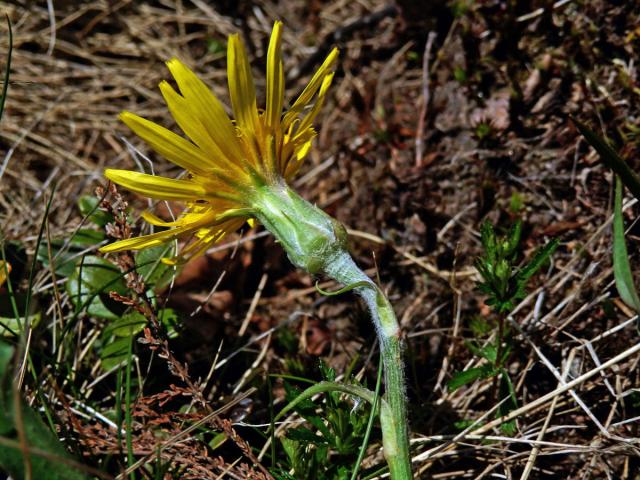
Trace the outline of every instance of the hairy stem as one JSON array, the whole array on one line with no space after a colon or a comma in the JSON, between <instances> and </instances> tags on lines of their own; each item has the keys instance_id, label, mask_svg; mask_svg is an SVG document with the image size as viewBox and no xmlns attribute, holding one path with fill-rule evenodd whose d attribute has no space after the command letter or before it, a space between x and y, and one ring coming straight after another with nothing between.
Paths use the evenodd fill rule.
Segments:
<instances>
[{"instance_id":1,"label":"hairy stem","mask_svg":"<svg viewBox=\"0 0 640 480\"><path fill-rule=\"evenodd\" d=\"M345 285L361 284L353 290L364 300L368 308L378 336L383 361L385 392L383 399L389 408L381 409L380 416L383 438L383 447L384 455L389 467L392 480L411 480L412 476L409 447L406 392L404 372L403 349L399 326L391 305L380 289L357 266L348 253L342 252L325 265L325 274Z\"/></svg>"}]
</instances>

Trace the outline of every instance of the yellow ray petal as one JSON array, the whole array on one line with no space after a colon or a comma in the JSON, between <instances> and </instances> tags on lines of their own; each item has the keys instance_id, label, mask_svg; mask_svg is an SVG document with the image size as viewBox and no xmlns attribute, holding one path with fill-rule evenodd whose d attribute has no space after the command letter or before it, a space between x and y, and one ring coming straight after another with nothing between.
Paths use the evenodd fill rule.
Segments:
<instances>
[{"instance_id":1,"label":"yellow ray petal","mask_svg":"<svg viewBox=\"0 0 640 480\"><path fill-rule=\"evenodd\" d=\"M195 233L194 238L180 253L179 256L173 259L162 259L163 263L171 265L187 263L190 260L203 254L214 244L218 242L229 233L235 231L243 225L245 219L233 219L213 227L200 229Z\"/></svg>"},{"instance_id":2,"label":"yellow ray petal","mask_svg":"<svg viewBox=\"0 0 640 480\"><path fill-rule=\"evenodd\" d=\"M178 135L163 127L127 111L124 111L118 116L131 130L144 140L157 152L168 160L177 165L192 172L197 173L205 174L209 168L216 166L201 150L191 143Z\"/></svg>"},{"instance_id":3,"label":"yellow ray petal","mask_svg":"<svg viewBox=\"0 0 640 480\"><path fill-rule=\"evenodd\" d=\"M207 154L208 160L219 169L227 169L233 171L235 177L241 176L246 180L248 176L246 171L237 158L233 159L228 158L225 154L213 140L199 119L194 110L193 105L175 91L166 81L161 81L159 87L173 117L178 125L188 137L196 143ZM233 142L237 141L234 134Z\"/></svg>"},{"instance_id":4,"label":"yellow ray petal","mask_svg":"<svg viewBox=\"0 0 640 480\"><path fill-rule=\"evenodd\" d=\"M338 49L334 48L329 54L323 63L318 69L303 91L285 115L282 123L285 130L289 127L290 123L302 112L304 108L312 99L316 93L321 87L326 75L330 74L333 67L338 57Z\"/></svg>"},{"instance_id":5,"label":"yellow ray petal","mask_svg":"<svg viewBox=\"0 0 640 480\"><path fill-rule=\"evenodd\" d=\"M2 260L0 260L0 286L2 286L5 282L12 269L11 264Z\"/></svg>"},{"instance_id":6,"label":"yellow ray petal","mask_svg":"<svg viewBox=\"0 0 640 480\"><path fill-rule=\"evenodd\" d=\"M281 52L281 36L282 22L276 21L273 27L267 54L266 87L266 124L274 130L279 126L284 98L284 79L283 64Z\"/></svg>"},{"instance_id":7,"label":"yellow ray petal","mask_svg":"<svg viewBox=\"0 0 640 480\"><path fill-rule=\"evenodd\" d=\"M181 226L188 222L185 218L188 214L184 214L174 221L165 221L149 211L144 211L142 214L142 218L148 223L155 226L164 227L174 227ZM192 214L200 216L203 214Z\"/></svg>"},{"instance_id":8,"label":"yellow ray petal","mask_svg":"<svg viewBox=\"0 0 640 480\"><path fill-rule=\"evenodd\" d=\"M242 160L242 153L236 137L235 128L226 113L222 104L205 84L198 77L194 72L176 58L167 61L168 68L175 79L182 94L195 114L219 148L224 152L225 156L238 162Z\"/></svg>"},{"instance_id":9,"label":"yellow ray petal","mask_svg":"<svg viewBox=\"0 0 640 480\"><path fill-rule=\"evenodd\" d=\"M331 84L334 74L333 72L324 77L315 102L312 108L303 118L297 129L297 132L294 138L312 126L313 121L321 109L323 104L326 93Z\"/></svg>"},{"instance_id":10,"label":"yellow ray petal","mask_svg":"<svg viewBox=\"0 0 640 480\"><path fill-rule=\"evenodd\" d=\"M103 253L119 252L129 250L138 250L161 245L182 235L186 234L189 230L182 228L175 228L173 229L137 237L118 241L100 248L99 251Z\"/></svg>"},{"instance_id":11,"label":"yellow ray petal","mask_svg":"<svg viewBox=\"0 0 640 480\"><path fill-rule=\"evenodd\" d=\"M302 165L302 161L309 151L310 150L315 133L312 129L308 129L309 135L307 135L308 139L295 146L292 158L290 158L289 162L286 164L283 176L288 181L296 175Z\"/></svg>"},{"instance_id":12,"label":"yellow ray petal","mask_svg":"<svg viewBox=\"0 0 640 480\"><path fill-rule=\"evenodd\" d=\"M123 186L128 189L148 197L167 200L185 200L206 199L211 197L211 193L206 190L203 186L188 180L180 180L145 174L126 170L110 169L105 169L104 174L107 178L115 183Z\"/></svg>"},{"instance_id":13,"label":"yellow ray petal","mask_svg":"<svg viewBox=\"0 0 640 480\"><path fill-rule=\"evenodd\" d=\"M253 213L253 210L245 208L227 207L216 202L216 209L211 208L202 212L187 212L182 214L179 218L174 221L165 221L155 215L149 211L143 211L142 216L145 221L155 226L164 227L178 227L182 226L192 228L198 228L204 225L214 226L229 221L230 218L235 218L240 217L245 218Z\"/></svg>"},{"instance_id":14,"label":"yellow ray petal","mask_svg":"<svg viewBox=\"0 0 640 480\"><path fill-rule=\"evenodd\" d=\"M255 90L249 62L244 46L238 34L234 34L229 37L228 45L227 60L228 82L230 94L234 115L237 123L240 128L247 131L255 137L259 133L260 129Z\"/></svg>"}]
</instances>

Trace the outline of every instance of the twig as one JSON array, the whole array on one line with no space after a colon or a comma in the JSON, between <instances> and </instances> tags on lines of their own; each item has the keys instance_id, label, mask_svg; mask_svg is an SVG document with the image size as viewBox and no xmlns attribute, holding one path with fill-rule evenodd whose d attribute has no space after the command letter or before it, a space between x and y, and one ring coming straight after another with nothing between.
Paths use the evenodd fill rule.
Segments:
<instances>
[{"instance_id":1,"label":"twig","mask_svg":"<svg viewBox=\"0 0 640 480\"><path fill-rule=\"evenodd\" d=\"M47 51L47 55L51 56L55 47L56 39L56 25L55 12L53 2L53 0L47 0L47 7L50 24L50 32L49 45Z\"/></svg>"},{"instance_id":2,"label":"twig","mask_svg":"<svg viewBox=\"0 0 640 480\"><path fill-rule=\"evenodd\" d=\"M244 335L255 310L257 306L263 290L266 284L268 277L268 273L263 273L258 286L255 293L253 297L249 308L242 323L241 327L238 333L239 338Z\"/></svg>"},{"instance_id":3,"label":"twig","mask_svg":"<svg viewBox=\"0 0 640 480\"><path fill-rule=\"evenodd\" d=\"M416 147L415 166L420 167L422 162L424 146L423 145L423 138L427 114L431 96L430 93L430 71L429 67L432 47L437 34L430 30L426 43L423 57L422 74L422 93L421 106L416 134L416 139L415 143Z\"/></svg>"}]
</instances>

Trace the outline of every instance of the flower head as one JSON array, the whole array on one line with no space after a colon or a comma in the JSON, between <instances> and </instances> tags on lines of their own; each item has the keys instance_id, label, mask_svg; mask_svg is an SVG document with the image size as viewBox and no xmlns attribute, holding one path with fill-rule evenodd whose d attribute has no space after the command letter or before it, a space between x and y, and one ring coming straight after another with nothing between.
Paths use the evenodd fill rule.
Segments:
<instances>
[{"instance_id":1,"label":"flower head","mask_svg":"<svg viewBox=\"0 0 640 480\"><path fill-rule=\"evenodd\" d=\"M333 70L338 54L337 49L332 50L297 99L284 113L284 72L281 51L281 22L275 22L271 36L267 56L266 81L266 104L264 109L258 109L250 66L244 46L238 35L229 36L227 57L228 83L234 119L230 119L221 103L201 80L185 65L175 58L168 61L167 65L177 84L179 93L164 80L159 87L173 117L180 128L190 140L150 121L126 111L120 115L121 120L157 152L171 162L188 171L188 177L181 179L167 178L125 170L105 169L105 176L115 183L153 199L184 201L188 205L176 221L166 222L149 212L142 213L148 223L168 229L153 234L119 241L101 248L102 253L152 247L177 238L189 237L192 241L180 252L183 260L202 253L227 233L237 230L249 219L260 218L262 190L282 186L297 173L316 133L312 124L320 109L333 77Z\"/></svg>"}]
</instances>

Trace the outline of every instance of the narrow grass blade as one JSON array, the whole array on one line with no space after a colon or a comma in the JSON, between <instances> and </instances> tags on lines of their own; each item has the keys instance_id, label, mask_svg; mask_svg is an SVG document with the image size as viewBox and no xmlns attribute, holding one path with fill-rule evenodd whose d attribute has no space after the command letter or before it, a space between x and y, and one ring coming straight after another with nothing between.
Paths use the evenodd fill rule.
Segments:
<instances>
[{"instance_id":1,"label":"narrow grass blade","mask_svg":"<svg viewBox=\"0 0 640 480\"><path fill-rule=\"evenodd\" d=\"M362 444L359 451L358 457L355 463L353 471L352 470L351 480L357 480L357 476L369 442L370 434L372 430L374 418L375 418L379 400L380 398L380 391L382 380L383 365L382 362L382 356L380 356L376 386L374 394L374 401L370 413L366 431Z\"/></svg>"},{"instance_id":2,"label":"narrow grass blade","mask_svg":"<svg viewBox=\"0 0 640 480\"><path fill-rule=\"evenodd\" d=\"M625 186L629 189L636 198L640 199L640 177L629 166L605 141L586 126L572 117L573 121L581 133L591 145L600 155L603 162L620 177Z\"/></svg>"},{"instance_id":3,"label":"narrow grass blade","mask_svg":"<svg viewBox=\"0 0 640 480\"><path fill-rule=\"evenodd\" d=\"M634 285L630 266L628 253L624 236L624 225L622 215L622 183L619 177L616 175L613 230L613 265L616 287L621 298L628 306L640 313L640 299Z\"/></svg>"},{"instance_id":4,"label":"narrow grass blade","mask_svg":"<svg viewBox=\"0 0 640 480\"><path fill-rule=\"evenodd\" d=\"M11 60L12 56L13 48L13 35L11 22L8 14L6 17L8 29L8 38L9 42L8 49L6 66L5 68L4 81L2 89L2 93L0 99L0 120L2 117L3 112L8 90L10 75Z\"/></svg>"}]
</instances>

